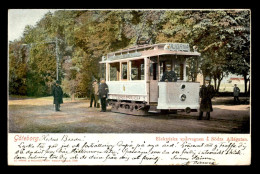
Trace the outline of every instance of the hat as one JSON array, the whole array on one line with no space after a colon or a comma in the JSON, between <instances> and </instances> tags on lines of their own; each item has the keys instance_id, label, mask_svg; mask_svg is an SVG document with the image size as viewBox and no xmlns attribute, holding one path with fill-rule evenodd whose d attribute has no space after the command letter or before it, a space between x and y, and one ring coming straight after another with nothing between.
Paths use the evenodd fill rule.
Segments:
<instances>
[{"instance_id":1,"label":"hat","mask_svg":"<svg viewBox=\"0 0 260 174\"><path fill-rule=\"evenodd\" d=\"M166 64L166 68L171 68L171 64Z\"/></svg>"},{"instance_id":2,"label":"hat","mask_svg":"<svg viewBox=\"0 0 260 174\"><path fill-rule=\"evenodd\" d=\"M59 80L56 80L56 84L61 84Z\"/></svg>"},{"instance_id":3,"label":"hat","mask_svg":"<svg viewBox=\"0 0 260 174\"><path fill-rule=\"evenodd\" d=\"M210 79L207 75L207 77L205 77L205 81L210 81Z\"/></svg>"}]
</instances>

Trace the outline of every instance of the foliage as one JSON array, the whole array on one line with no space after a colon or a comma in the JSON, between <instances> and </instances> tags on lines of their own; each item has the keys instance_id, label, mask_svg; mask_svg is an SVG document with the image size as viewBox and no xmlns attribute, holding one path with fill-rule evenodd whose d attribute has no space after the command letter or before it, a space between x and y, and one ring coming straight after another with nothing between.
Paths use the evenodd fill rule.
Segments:
<instances>
[{"instance_id":1,"label":"foliage","mask_svg":"<svg viewBox=\"0 0 260 174\"><path fill-rule=\"evenodd\" d=\"M218 91L220 83L224 76L230 73L242 75L249 81L250 67L250 10L139 10L59 10L53 13L49 12L34 26L26 26L21 40L17 40L9 43L9 93L14 94L38 96L50 95L51 86L56 78L56 60L58 55L59 61L59 77L62 81L62 85L66 94L84 97L89 95L89 87L93 79L100 79L100 73L99 62L102 56L112 51L114 51L135 45L139 39L144 39L151 43L174 42L182 42L189 43L191 46L196 45L202 54L201 59L190 58L187 62L187 73L194 82L197 73L201 72L205 76L210 76L214 81L216 91ZM196 70L199 65L199 72Z\"/></svg>"}]
</instances>

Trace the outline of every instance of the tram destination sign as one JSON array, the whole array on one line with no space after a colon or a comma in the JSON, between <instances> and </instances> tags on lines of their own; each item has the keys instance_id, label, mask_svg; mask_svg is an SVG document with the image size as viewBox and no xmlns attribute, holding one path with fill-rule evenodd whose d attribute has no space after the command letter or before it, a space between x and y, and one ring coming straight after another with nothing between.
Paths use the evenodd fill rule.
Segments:
<instances>
[{"instance_id":1,"label":"tram destination sign","mask_svg":"<svg viewBox=\"0 0 260 174\"><path fill-rule=\"evenodd\" d=\"M177 51L190 52L190 48L188 43L167 43L164 47L165 50L173 51Z\"/></svg>"},{"instance_id":2,"label":"tram destination sign","mask_svg":"<svg viewBox=\"0 0 260 174\"><path fill-rule=\"evenodd\" d=\"M136 52L134 53L130 53L118 55L107 56L109 57L103 56L102 59L104 61L109 60L109 61L122 59L136 57L140 57L142 54L140 52Z\"/></svg>"}]
</instances>

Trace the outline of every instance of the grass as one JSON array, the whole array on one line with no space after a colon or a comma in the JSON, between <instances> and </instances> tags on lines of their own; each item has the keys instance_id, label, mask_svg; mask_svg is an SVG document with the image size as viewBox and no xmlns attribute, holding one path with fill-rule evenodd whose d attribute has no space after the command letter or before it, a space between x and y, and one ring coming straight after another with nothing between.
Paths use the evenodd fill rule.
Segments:
<instances>
[{"instance_id":1,"label":"grass","mask_svg":"<svg viewBox=\"0 0 260 174\"><path fill-rule=\"evenodd\" d=\"M219 92L233 92L234 84L228 83L224 84L221 84L220 87ZM245 88L244 84L237 84L237 85L240 89L240 93L244 92Z\"/></svg>"}]
</instances>

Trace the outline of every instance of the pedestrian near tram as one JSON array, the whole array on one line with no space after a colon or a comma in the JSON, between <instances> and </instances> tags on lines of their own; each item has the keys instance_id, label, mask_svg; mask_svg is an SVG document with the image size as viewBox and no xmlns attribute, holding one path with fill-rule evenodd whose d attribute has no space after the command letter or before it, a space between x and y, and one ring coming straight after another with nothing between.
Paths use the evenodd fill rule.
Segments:
<instances>
[{"instance_id":1,"label":"pedestrian near tram","mask_svg":"<svg viewBox=\"0 0 260 174\"><path fill-rule=\"evenodd\" d=\"M101 79L101 84L99 85L99 89L98 91L99 97L101 101L101 112L106 112L106 107L107 105L106 100L108 95L109 89L108 90L108 85L106 84L104 79Z\"/></svg>"},{"instance_id":2,"label":"pedestrian near tram","mask_svg":"<svg viewBox=\"0 0 260 174\"><path fill-rule=\"evenodd\" d=\"M90 107L92 107L94 101L94 107L97 107L98 103L98 84L96 79L95 79L92 84L91 89L91 96Z\"/></svg>"},{"instance_id":3,"label":"pedestrian near tram","mask_svg":"<svg viewBox=\"0 0 260 174\"><path fill-rule=\"evenodd\" d=\"M234 98L234 104L240 104L239 96L240 90L238 86L237 88L237 84L234 84L233 92Z\"/></svg>"},{"instance_id":4,"label":"pedestrian near tram","mask_svg":"<svg viewBox=\"0 0 260 174\"><path fill-rule=\"evenodd\" d=\"M212 103L211 99L214 97L214 89L212 85L210 85L210 79L211 78L207 77L205 79L205 85L201 85L203 86L201 87L199 95L201 99L200 107L200 111L198 120L201 120L203 116L203 112L206 112L206 119L209 120L210 120L210 112L214 111L213 110Z\"/></svg>"}]
</instances>

